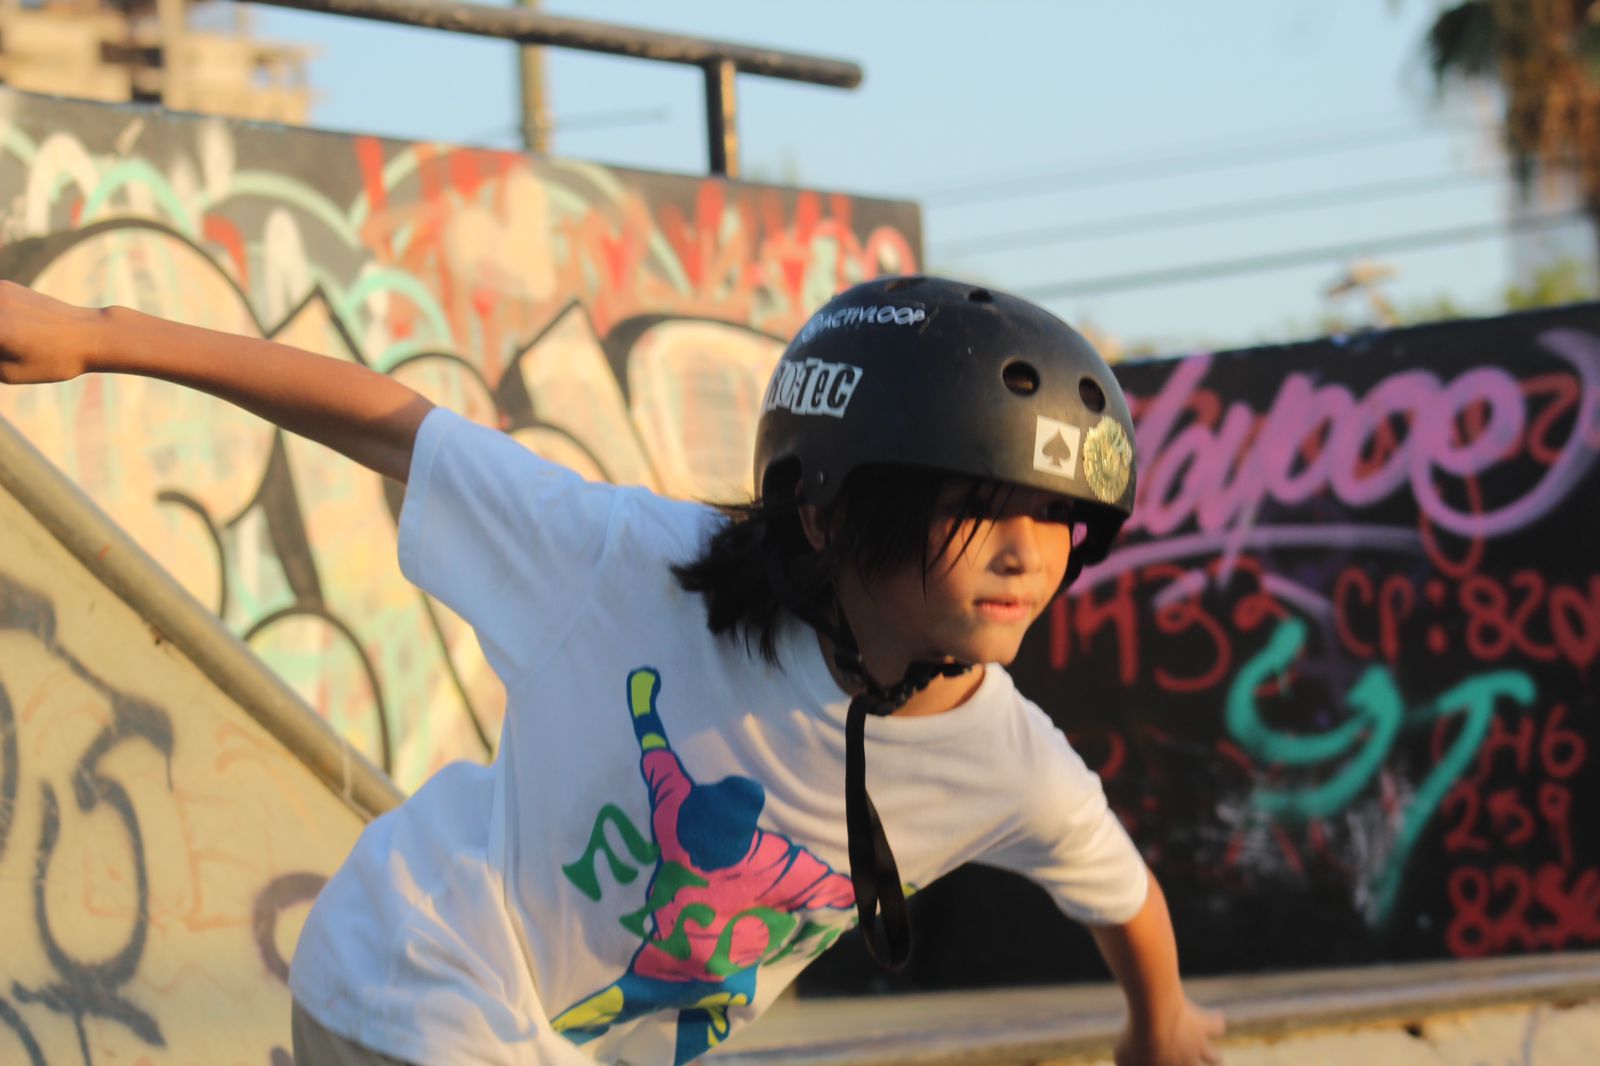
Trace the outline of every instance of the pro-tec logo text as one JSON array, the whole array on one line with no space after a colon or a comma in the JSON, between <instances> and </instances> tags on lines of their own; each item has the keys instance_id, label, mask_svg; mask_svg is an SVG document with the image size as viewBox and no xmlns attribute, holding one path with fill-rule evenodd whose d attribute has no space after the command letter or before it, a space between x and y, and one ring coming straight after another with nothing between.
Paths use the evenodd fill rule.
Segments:
<instances>
[{"instance_id":1,"label":"pro-tec logo text","mask_svg":"<svg viewBox=\"0 0 1600 1066\"><path fill-rule=\"evenodd\" d=\"M769 386L764 401L764 411L783 409L799 415L823 415L842 418L857 386L865 373L861 368L848 364L827 362L817 359L781 362Z\"/></svg>"}]
</instances>

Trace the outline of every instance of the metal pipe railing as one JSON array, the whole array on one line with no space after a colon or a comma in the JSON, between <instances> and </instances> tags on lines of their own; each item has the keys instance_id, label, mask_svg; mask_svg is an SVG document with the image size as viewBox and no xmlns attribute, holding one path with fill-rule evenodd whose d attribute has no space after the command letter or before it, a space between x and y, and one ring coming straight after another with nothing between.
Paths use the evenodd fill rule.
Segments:
<instances>
[{"instance_id":1,"label":"metal pipe railing","mask_svg":"<svg viewBox=\"0 0 1600 1066\"><path fill-rule=\"evenodd\" d=\"M840 88L857 88L863 79L860 65L846 61L545 14L520 7L495 7L456 0L250 0L254 3L501 39L524 45L543 45L700 67L705 75L707 124L711 172L731 176L738 176L738 142L735 120L734 74L742 73Z\"/></svg>"}]
</instances>

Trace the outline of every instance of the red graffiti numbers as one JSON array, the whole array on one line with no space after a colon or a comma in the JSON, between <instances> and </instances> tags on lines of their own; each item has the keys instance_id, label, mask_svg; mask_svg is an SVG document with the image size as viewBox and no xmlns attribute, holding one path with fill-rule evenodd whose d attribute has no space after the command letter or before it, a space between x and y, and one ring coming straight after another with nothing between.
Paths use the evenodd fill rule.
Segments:
<instances>
[{"instance_id":1,"label":"red graffiti numbers","mask_svg":"<svg viewBox=\"0 0 1600 1066\"><path fill-rule=\"evenodd\" d=\"M1566 708L1565 704L1558 704L1552 710L1546 721L1540 744L1540 756L1546 772L1558 779L1568 779L1585 764L1587 755L1587 743L1583 735L1565 726Z\"/></svg>"},{"instance_id":2,"label":"red graffiti numbers","mask_svg":"<svg viewBox=\"0 0 1600 1066\"><path fill-rule=\"evenodd\" d=\"M1457 787L1477 789L1498 769L1509 770L1523 778L1537 767L1545 776L1562 782L1572 777L1587 763L1587 739L1567 723L1568 711L1565 703L1557 703L1543 716L1524 713L1516 716L1513 724L1507 724L1507 716L1501 715L1494 718L1480 747L1472 773L1462 776ZM1442 721L1435 726L1431 740L1433 758L1437 761L1451 738L1449 723ZM1503 752L1509 761L1500 760Z\"/></svg>"},{"instance_id":3,"label":"red graffiti numbers","mask_svg":"<svg viewBox=\"0 0 1600 1066\"><path fill-rule=\"evenodd\" d=\"M1531 874L1515 864L1502 864L1488 871L1475 867L1463 867L1452 872L1448 884L1448 895L1455 914L1446 933L1446 945L1456 957L1480 957L1502 953L1509 948L1558 950L1572 943L1585 944L1600 942L1600 872L1593 868L1579 871L1548 862Z\"/></svg>"},{"instance_id":4,"label":"red graffiti numbers","mask_svg":"<svg viewBox=\"0 0 1600 1066\"><path fill-rule=\"evenodd\" d=\"M1591 576L1586 597L1576 588L1568 586L1558 586L1551 592L1549 604L1550 623L1557 646L1565 657L1587 673L1589 666L1600 653L1600 576Z\"/></svg>"},{"instance_id":5,"label":"red graffiti numbers","mask_svg":"<svg viewBox=\"0 0 1600 1066\"><path fill-rule=\"evenodd\" d=\"M1542 718L1524 713L1509 724L1503 715L1493 719L1471 772L1463 776L1445 797L1442 813L1451 825L1443 842L1447 853L1483 853L1495 846L1516 847L1535 841L1540 825L1569 864L1572 854L1570 821L1571 793L1565 782L1576 774L1587 762L1587 740L1568 725L1566 704L1557 704ZM1436 759L1450 735L1443 721L1435 728L1432 740ZM1495 773L1514 773L1517 784L1486 787ZM1536 793L1527 790L1540 778Z\"/></svg>"},{"instance_id":6,"label":"red graffiti numbers","mask_svg":"<svg viewBox=\"0 0 1600 1066\"><path fill-rule=\"evenodd\" d=\"M1445 798L1445 817L1450 818L1452 812L1460 812L1453 829L1445 837L1445 852L1489 852L1492 842L1516 848L1531 841L1539 823L1516 787L1497 788L1485 798L1473 787L1458 784Z\"/></svg>"},{"instance_id":7,"label":"red graffiti numbers","mask_svg":"<svg viewBox=\"0 0 1600 1066\"><path fill-rule=\"evenodd\" d=\"M1572 822L1573 794L1570 782L1587 763L1587 739L1570 725L1566 703L1557 703L1545 713L1495 717L1481 745L1472 772L1462 777L1444 800L1443 812L1450 825L1443 842L1446 853L1457 857L1503 855L1511 849L1553 847L1560 860L1534 866L1508 862L1487 868L1468 864L1451 871L1446 887L1452 915L1445 936L1447 949L1459 958L1499 954L1509 949L1544 950L1600 942L1600 870L1575 868ZM1446 732L1436 728L1432 741L1436 754L1449 737Z\"/></svg>"},{"instance_id":8,"label":"red graffiti numbers","mask_svg":"<svg viewBox=\"0 0 1600 1066\"><path fill-rule=\"evenodd\" d=\"M1444 845L1447 851L1453 853L1466 851L1487 852L1491 844L1478 830L1481 808L1481 800L1478 790L1466 782L1460 782L1447 794L1443 803L1442 812L1445 818L1458 818L1454 826L1444 839Z\"/></svg>"},{"instance_id":9,"label":"red graffiti numbers","mask_svg":"<svg viewBox=\"0 0 1600 1066\"><path fill-rule=\"evenodd\" d=\"M1570 788L1552 783L1546 783L1540 786L1538 798L1539 812L1555 841L1565 867L1570 867L1574 861L1570 822L1572 800Z\"/></svg>"},{"instance_id":10,"label":"red graffiti numbers","mask_svg":"<svg viewBox=\"0 0 1600 1066\"><path fill-rule=\"evenodd\" d=\"M1516 787L1506 787L1494 791L1488 795L1485 807L1498 837L1508 846L1521 846L1533 838L1536 824L1533 814L1520 798Z\"/></svg>"},{"instance_id":11,"label":"red graffiti numbers","mask_svg":"<svg viewBox=\"0 0 1600 1066\"><path fill-rule=\"evenodd\" d=\"M1190 594L1163 604L1157 608L1154 618L1156 626L1163 634L1182 636L1192 632L1198 633L1208 647L1201 657L1207 665L1206 669L1192 676L1179 676L1159 665L1154 669L1154 679L1163 690L1175 693L1205 691L1217 687L1227 675L1232 661L1232 647L1229 632L1204 608L1200 595ZM1157 580L1177 582L1183 579L1186 572L1180 567L1164 564L1147 569L1146 575Z\"/></svg>"},{"instance_id":12,"label":"red graffiti numbers","mask_svg":"<svg viewBox=\"0 0 1600 1066\"><path fill-rule=\"evenodd\" d=\"M1073 597L1060 596L1052 603L1050 611L1050 660L1052 668L1059 671L1068 668L1074 643L1086 652L1092 648L1101 630L1110 624L1117 649L1120 681L1127 686L1137 679L1139 656L1139 632L1137 610L1134 594L1137 577L1131 572L1119 576L1114 590L1101 601L1092 587Z\"/></svg>"},{"instance_id":13,"label":"red graffiti numbers","mask_svg":"<svg viewBox=\"0 0 1600 1066\"><path fill-rule=\"evenodd\" d=\"M1590 576L1587 592L1571 586L1548 587L1545 579L1534 570L1522 570L1505 583L1477 574L1460 583L1459 605L1466 618L1465 633L1467 649L1482 662L1494 662L1513 654L1546 663L1563 658L1586 673L1600 649L1600 576Z\"/></svg>"},{"instance_id":14,"label":"red graffiti numbers","mask_svg":"<svg viewBox=\"0 0 1600 1066\"><path fill-rule=\"evenodd\" d=\"M1053 603L1049 615L1048 648L1052 670L1067 670L1075 652L1106 657L1105 639L1115 640L1120 683L1131 686L1141 678L1146 659L1155 664L1149 676L1166 693L1188 693L1214 690L1224 682L1233 666L1235 634L1252 632L1287 615L1287 610L1272 593L1260 562L1245 555L1226 564L1216 559L1204 568L1191 569L1164 563L1120 574L1111 590L1091 586ZM1170 668L1173 661L1187 664L1183 672ZM1159 645L1154 651L1141 644L1141 638Z\"/></svg>"},{"instance_id":15,"label":"red graffiti numbers","mask_svg":"<svg viewBox=\"0 0 1600 1066\"><path fill-rule=\"evenodd\" d=\"M1492 790L1485 796L1469 783L1458 783L1445 798L1442 814L1453 822L1443 842L1448 853L1486 853L1496 846L1519 847L1535 841L1541 823L1564 856L1571 855L1570 814L1570 790L1546 783L1532 805L1518 787L1508 786Z\"/></svg>"},{"instance_id":16,"label":"red graffiti numbers","mask_svg":"<svg viewBox=\"0 0 1600 1066\"><path fill-rule=\"evenodd\" d=\"M1585 583L1551 584L1538 570L1524 569L1505 579L1474 573L1453 586L1438 576L1416 585L1409 576L1396 574L1377 579L1358 566L1350 566L1338 575L1334 584L1335 621L1340 642L1347 651L1359 657L1394 662L1418 642L1435 655L1467 654L1482 663L1496 663L1507 659L1545 663L1565 662L1586 674L1600 653L1600 575L1591 575Z\"/></svg>"}]
</instances>

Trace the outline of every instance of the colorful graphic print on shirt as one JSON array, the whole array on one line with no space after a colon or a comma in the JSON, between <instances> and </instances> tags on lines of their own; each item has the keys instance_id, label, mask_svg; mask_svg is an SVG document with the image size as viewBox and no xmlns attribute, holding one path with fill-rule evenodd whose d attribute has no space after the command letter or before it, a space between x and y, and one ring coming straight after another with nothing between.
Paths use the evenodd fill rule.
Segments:
<instances>
[{"instance_id":1,"label":"colorful graphic print on shirt","mask_svg":"<svg viewBox=\"0 0 1600 1066\"><path fill-rule=\"evenodd\" d=\"M599 814L585 855L562 870L593 901L603 894L594 863L602 852L616 881L631 885L637 872L612 851L604 830L611 825L636 863L654 862L641 908L622 917L621 924L642 941L622 977L554 1017L553 1027L575 1043L592 1041L616 1026L656 1012L677 1011L675 1064L687 1063L717 1045L729 1032L728 1010L754 1001L758 966L799 953L812 958L832 944L848 923L822 925L808 919L804 912L825 909L846 912L855 905L851 880L805 849L757 824L766 800L763 785L748 777L732 776L708 784L693 781L671 748L656 705L662 681L655 670L643 667L628 674L627 697L651 808L652 842L645 839L618 808L608 804Z\"/></svg>"}]
</instances>

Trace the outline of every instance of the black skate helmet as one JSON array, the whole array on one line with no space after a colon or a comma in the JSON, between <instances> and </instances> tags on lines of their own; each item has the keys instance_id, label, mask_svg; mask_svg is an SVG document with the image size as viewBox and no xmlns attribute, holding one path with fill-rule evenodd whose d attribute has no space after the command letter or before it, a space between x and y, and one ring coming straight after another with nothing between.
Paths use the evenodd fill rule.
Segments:
<instances>
[{"instance_id":1,"label":"black skate helmet","mask_svg":"<svg viewBox=\"0 0 1600 1066\"><path fill-rule=\"evenodd\" d=\"M924 468L1032 487L1071 498L1083 535L1070 556L1068 578L1103 558L1131 511L1136 487L1133 424L1120 385L1092 345L1066 323L1031 302L989 289L945 279L915 276L875 280L851 288L830 301L803 326L783 354L765 395L756 435L755 478L762 493L776 490L780 474L798 478L804 502L825 506L833 501L846 477L857 467L880 464Z\"/></svg>"},{"instance_id":2,"label":"black skate helmet","mask_svg":"<svg viewBox=\"0 0 1600 1066\"><path fill-rule=\"evenodd\" d=\"M1041 489L1072 500L1075 534L1064 586L1088 564L1101 561L1132 509L1136 483L1133 425L1121 388L1093 346L1061 320L1023 299L951 280L913 276L862 283L835 297L807 321L785 351L766 390L756 438L755 480L765 497L800 489L801 500L821 507L832 503L852 470L871 465L917 467ZM875 959L892 970L902 967L911 953L910 928L896 864L864 781L864 724L866 715L888 715L935 678L964 672L970 663L918 662L895 684L882 684L869 676L841 608L832 618L805 616L834 643L836 664L864 690L851 701L846 723L846 806L851 874L864 942ZM874 926L881 913L884 947L876 944ZM782 573L774 571L774 585L785 596Z\"/></svg>"}]
</instances>

